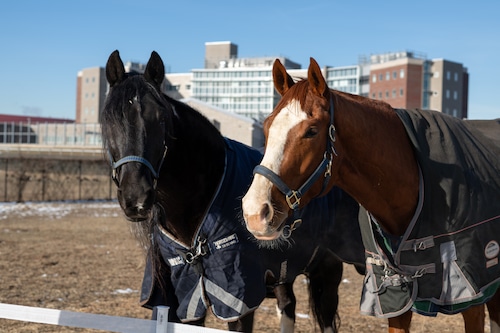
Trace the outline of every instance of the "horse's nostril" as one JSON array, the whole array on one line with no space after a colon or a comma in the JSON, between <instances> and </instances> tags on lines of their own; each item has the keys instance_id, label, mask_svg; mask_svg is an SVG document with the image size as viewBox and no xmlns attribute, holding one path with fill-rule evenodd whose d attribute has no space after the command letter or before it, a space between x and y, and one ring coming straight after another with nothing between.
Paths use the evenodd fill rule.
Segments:
<instances>
[{"instance_id":1,"label":"horse's nostril","mask_svg":"<svg viewBox=\"0 0 500 333\"><path fill-rule=\"evenodd\" d=\"M272 220L273 210L272 212L272 208L269 203L264 203L261 212L261 219L266 221L267 222L271 220Z\"/></svg>"}]
</instances>

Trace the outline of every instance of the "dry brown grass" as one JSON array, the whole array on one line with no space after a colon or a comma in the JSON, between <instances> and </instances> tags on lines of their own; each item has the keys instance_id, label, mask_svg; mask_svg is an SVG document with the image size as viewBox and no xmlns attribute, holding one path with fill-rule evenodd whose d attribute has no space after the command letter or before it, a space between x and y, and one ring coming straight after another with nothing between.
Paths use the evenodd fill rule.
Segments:
<instances>
[{"instance_id":1,"label":"dry brown grass","mask_svg":"<svg viewBox=\"0 0 500 333\"><path fill-rule=\"evenodd\" d=\"M150 318L150 311L138 306L139 294L143 271L143 254L129 231L129 226L115 203L87 204L0 204L0 302L32 306L141 318ZM351 266L346 266L344 281L340 289L340 314L342 322L340 332L387 332L387 321L359 315L358 305L362 278ZM412 332L463 332L463 323L461 315L431 318L415 315L412 325ZM304 276L300 276L294 284L298 300L296 332L320 332L315 326L309 310ZM94 332L98 331L29 323L0 319L0 331L18 333L23 332ZM274 299L266 299L256 313L255 332L279 332ZM210 316L206 326L225 329L226 324ZM129 293L119 293L120 290L133 290Z\"/></svg>"}]
</instances>

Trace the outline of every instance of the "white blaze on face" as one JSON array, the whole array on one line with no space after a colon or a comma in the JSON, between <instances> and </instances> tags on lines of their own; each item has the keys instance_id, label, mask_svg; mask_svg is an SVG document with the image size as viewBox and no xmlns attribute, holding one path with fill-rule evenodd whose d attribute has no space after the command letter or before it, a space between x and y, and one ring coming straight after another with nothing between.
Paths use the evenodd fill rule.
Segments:
<instances>
[{"instance_id":1,"label":"white blaze on face","mask_svg":"<svg viewBox=\"0 0 500 333\"><path fill-rule=\"evenodd\" d=\"M290 130L295 126L307 118L306 113L301 110L299 101L294 99L286 107L282 109L274 119L269 129L268 134L266 149L261 165L265 166L278 175L280 166L283 158L283 153L287 137ZM270 201L269 195L272 184L267 178L259 174L255 174L254 179L247 193L243 199L243 210L246 215L259 215L263 203Z\"/></svg>"}]
</instances>

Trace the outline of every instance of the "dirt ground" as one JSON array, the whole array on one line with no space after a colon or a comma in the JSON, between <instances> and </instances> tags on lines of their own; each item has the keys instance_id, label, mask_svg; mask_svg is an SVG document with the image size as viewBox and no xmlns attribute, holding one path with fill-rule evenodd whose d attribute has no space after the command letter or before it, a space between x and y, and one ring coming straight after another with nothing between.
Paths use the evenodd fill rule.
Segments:
<instances>
[{"instance_id":1,"label":"dirt ground","mask_svg":"<svg viewBox=\"0 0 500 333\"><path fill-rule=\"evenodd\" d=\"M0 302L6 303L74 311L150 319L150 310L142 308L138 304L144 264L143 253L130 232L129 223L122 216L117 203L113 202L95 203L30 203L22 204L0 203ZM351 266L346 265L344 280L340 288L340 302L341 332L387 332L386 320L359 315L358 307L362 277ZM413 315L412 332L463 332L463 321L460 315L450 316L440 315L436 318ZM315 325L308 307L308 297L305 286L306 278L299 276L294 286L298 300L296 332L320 332ZM0 319L0 332L102 332L97 331L31 323ZM275 309L275 300L267 298L256 312L255 332L280 332ZM209 316L206 326L225 330L227 324Z\"/></svg>"}]
</instances>

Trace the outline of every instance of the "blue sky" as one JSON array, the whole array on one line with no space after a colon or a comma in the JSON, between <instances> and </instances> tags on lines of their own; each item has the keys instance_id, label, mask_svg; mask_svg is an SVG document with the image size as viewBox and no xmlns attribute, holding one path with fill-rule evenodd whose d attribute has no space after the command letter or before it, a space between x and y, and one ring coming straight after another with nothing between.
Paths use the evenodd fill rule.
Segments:
<instances>
[{"instance_id":1,"label":"blue sky","mask_svg":"<svg viewBox=\"0 0 500 333\"><path fill-rule=\"evenodd\" d=\"M238 45L239 57L268 56L285 56L307 68L311 55L322 66L342 66L356 64L360 55L407 50L411 50L425 53L429 59L442 58L464 64L470 73L469 98L469 117L473 119L490 119L500 117L500 106L497 98L500 94L500 0L457 1L441 0L399 1L342 1L332 0L310 1L266 1L258 0L248 1L184 0L180 1L78 0L39 1L35 0L12 0L3 2L0 14L0 113L75 119L76 76L79 70L89 67L104 66L110 53L118 48L124 60L146 62L152 50L158 51L170 72L188 72L193 68L203 68L205 41L231 41Z\"/></svg>"}]
</instances>

